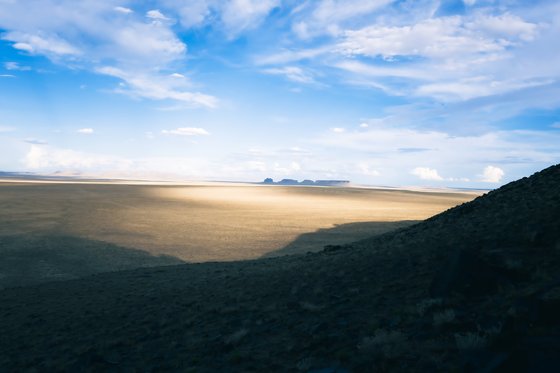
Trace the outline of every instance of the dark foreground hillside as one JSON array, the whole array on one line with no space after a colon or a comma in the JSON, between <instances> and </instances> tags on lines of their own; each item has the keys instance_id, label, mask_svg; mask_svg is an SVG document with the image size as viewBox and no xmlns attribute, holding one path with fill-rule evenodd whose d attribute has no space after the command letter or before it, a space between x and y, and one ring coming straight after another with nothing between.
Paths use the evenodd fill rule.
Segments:
<instances>
[{"instance_id":1,"label":"dark foreground hillside","mask_svg":"<svg viewBox=\"0 0 560 373\"><path fill-rule=\"evenodd\" d=\"M328 245L323 253L230 263L211 263L142 269L96 275L82 279L0 290L0 371L244 371L360 372L375 371L558 371L560 360L560 166L554 166L410 227L342 247Z\"/></svg>"}]
</instances>

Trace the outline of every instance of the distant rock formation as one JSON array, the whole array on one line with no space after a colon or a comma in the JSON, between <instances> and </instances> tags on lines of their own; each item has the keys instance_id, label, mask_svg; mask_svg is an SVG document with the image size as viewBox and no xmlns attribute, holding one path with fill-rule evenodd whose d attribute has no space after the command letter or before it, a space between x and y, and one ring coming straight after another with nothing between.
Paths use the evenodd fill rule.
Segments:
<instances>
[{"instance_id":1,"label":"distant rock formation","mask_svg":"<svg viewBox=\"0 0 560 373\"><path fill-rule=\"evenodd\" d=\"M293 179L282 179L281 181L276 184L283 185L297 185L300 183L297 180Z\"/></svg>"},{"instance_id":2,"label":"distant rock formation","mask_svg":"<svg viewBox=\"0 0 560 373\"><path fill-rule=\"evenodd\" d=\"M316 182L315 180L315 185L326 186L344 186L349 184L351 182L347 180L317 180Z\"/></svg>"},{"instance_id":3,"label":"distant rock formation","mask_svg":"<svg viewBox=\"0 0 560 373\"><path fill-rule=\"evenodd\" d=\"M306 179L300 182L294 179L283 179L278 182L274 182L273 178L267 178L260 184L275 185L293 185L316 186L346 186L350 184L350 181L346 180L319 180L313 181L315 180Z\"/></svg>"}]
</instances>

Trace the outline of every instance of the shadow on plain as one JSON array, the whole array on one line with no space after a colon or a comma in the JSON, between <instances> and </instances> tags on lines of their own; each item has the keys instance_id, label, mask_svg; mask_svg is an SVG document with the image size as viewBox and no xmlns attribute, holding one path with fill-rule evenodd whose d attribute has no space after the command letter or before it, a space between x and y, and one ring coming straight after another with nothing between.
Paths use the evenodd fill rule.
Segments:
<instances>
[{"instance_id":1,"label":"shadow on plain","mask_svg":"<svg viewBox=\"0 0 560 373\"><path fill-rule=\"evenodd\" d=\"M314 232L306 233L302 234L289 244L282 248L268 253L262 256L262 258L268 258L286 255L301 254L320 251L327 245L340 245L349 243L410 226L419 222L412 220L402 220L404 221L386 222L362 222L342 224L336 225L331 228L320 229Z\"/></svg>"},{"instance_id":2,"label":"shadow on plain","mask_svg":"<svg viewBox=\"0 0 560 373\"><path fill-rule=\"evenodd\" d=\"M0 289L11 287L27 286L45 282L79 278L101 272L117 271L137 268L181 264L185 262L172 256L154 256L144 251L120 246L105 242L67 235L38 235L26 234L20 235L0 236Z\"/></svg>"}]
</instances>

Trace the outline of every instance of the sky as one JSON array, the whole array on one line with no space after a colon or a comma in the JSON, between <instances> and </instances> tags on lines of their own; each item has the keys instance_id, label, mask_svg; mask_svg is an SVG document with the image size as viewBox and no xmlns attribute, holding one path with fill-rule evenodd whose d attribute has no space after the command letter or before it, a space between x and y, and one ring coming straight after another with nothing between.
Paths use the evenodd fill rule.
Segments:
<instances>
[{"instance_id":1,"label":"sky","mask_svg":"<svg viewBox=\"0 0 560 373\"><path fill-rule=\"evenodd\" d=\"M520 1L512 0L373 0L369 1L193 0L114 1L110 0L0 0L0 171L147 179L257 181L267 178L342 179L369 185L494 188L560 162L560 2L553 0Z\"/></svg>"}]
</instances>

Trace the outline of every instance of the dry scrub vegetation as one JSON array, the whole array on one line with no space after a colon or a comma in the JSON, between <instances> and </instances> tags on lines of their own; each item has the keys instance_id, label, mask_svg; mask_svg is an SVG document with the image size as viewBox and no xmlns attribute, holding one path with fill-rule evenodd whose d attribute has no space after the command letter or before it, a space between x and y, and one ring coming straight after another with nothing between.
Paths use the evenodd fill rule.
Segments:
<instances>
[{"instance_id":1,"label":"dry scrub vegetation","mask_svg":"<svg viewBox=\"0 0 560 373\"><path fill-rule=\"evenodd\" d=\"M528 178L519 180L422 222L345 245L329 245L327 250L315 253L242 261L189 264L98 274L87 278L0 290L0 334L7 337L0 339L0 370L13 371L39 370L52 371L111 371L350 372L410 372L495 371L556 372L560 361L560 166L553 166Z\"/></svg>"},{"instance_id":2,"label":"dry scrub vegetation","mask_svg":"<svg viewBox=\"0 0 560 373\"><path fill-rule=\"evenodd\" d=\"M138 185L70 183L0 183L0 250L3 260L0 264L0 287L32 284L41 281L75 278L93 273L188 262L227 261L319 251L326 244L341 244L409 225L459 203L474 198L474 194L456 193L429 193L349 188L291 187L224 184L190 185Z\"/></svg>"}]
</instances>

